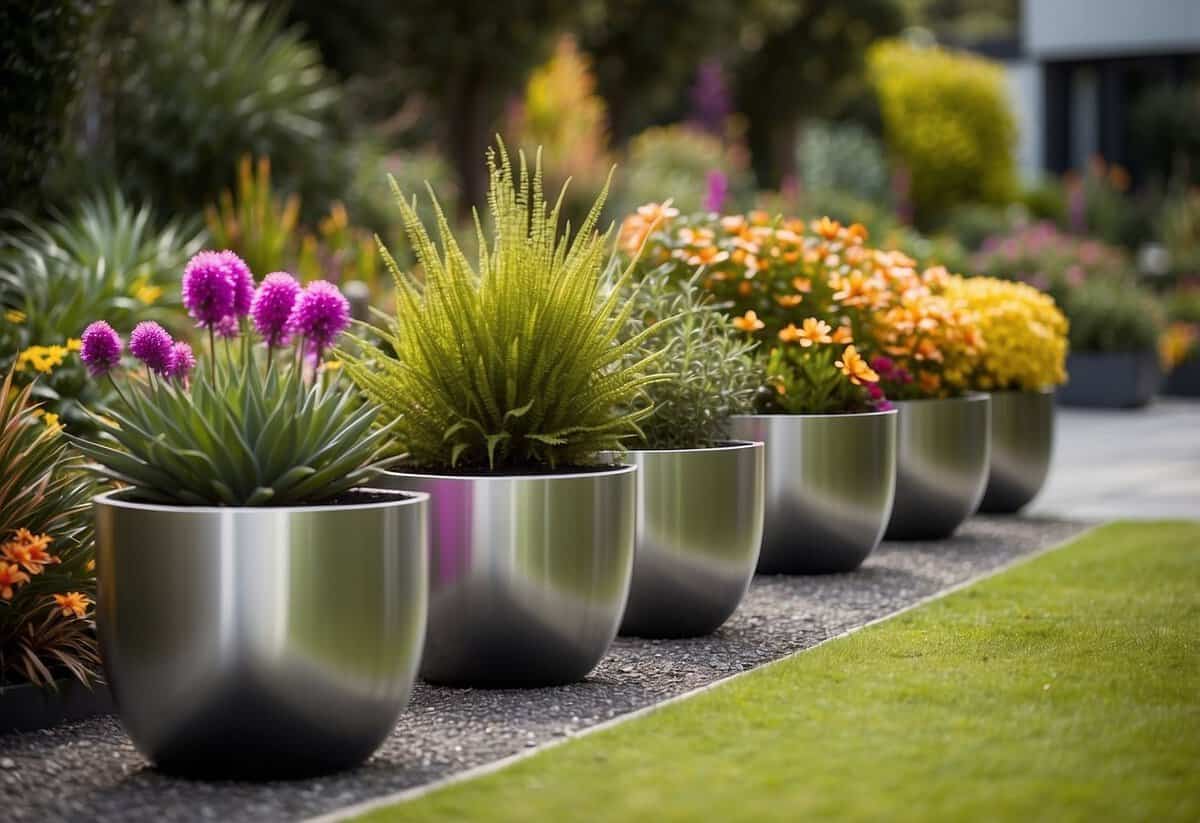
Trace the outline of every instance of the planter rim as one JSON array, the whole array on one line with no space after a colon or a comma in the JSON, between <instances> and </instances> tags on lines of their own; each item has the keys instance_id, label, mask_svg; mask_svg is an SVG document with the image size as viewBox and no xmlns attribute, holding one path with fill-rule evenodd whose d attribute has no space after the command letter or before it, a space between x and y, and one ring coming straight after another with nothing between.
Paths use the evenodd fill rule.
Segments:
<instances>
[{"instance_id":1,"label":"planter rim","mask_svg":"<svg viewBox=\"0 0 1200 823\"><path fill-rule=\"evenodd\" d=\"M897 407L904 405L927 404L946 404L964 402L985 402L989 400L991 392L971 391L959 396L944 398L923 398L908 400L900 400L892 401Z\"/></svg>"},{"instance_id":2,"label":"planter rim","mask_svg":"<svg viewBox=\"0 0 1200 823\"><path fill-rule=\"evenodd\" d=\"M991 390L985 393L991 395L1016 395L1020 394L1041 395L1053 395L1059 387L1058 385L1049 385L1038 388L1030 389L1019 389Z\"/></svg>"},{"instance_id":3,"label":"planter rim","mask_svg":"<svg viewBox=\"0 0 1200 823\"><path fill-rule=\"evenodd\" d=\"M893 409L864 412L816 413L778 413L774 414L764 413L732 415L732 419L759 419L766 420L780 418L812 419L870 418L897 414L897 409Z\"/></svg>"},{"instance_id":4,"label":"planter rim","mask_svg":"<svg viewBox=\"0 0 1200 823\"><path fill-rule=\"evenodd\" d=\"M636 472L638 468L635 464L622 463L615 465L605 465L593 467L578 467L579 471L560 473L498 474L462 474L450 472L446 473L432 473L419 471L385 470L381 475L395 477L410 477L439 480L476 481L554 480L585 479L608 476L617 476Z\"/></svg>"},{"instance_id":5,"label":"planter rim","mask_svg":"<svg viewBox=\"0 0 1200 823\"><path fill-rule=\"evenodd\" d=\"M644 455L680 455L696 453L708 453L738 451L765 446L761 441L735 439L721 440L717 445L706 447L670 449L628 449L626 453Z\"/></svg>"},{"instance_id":6,"label":"planter rim","mask_svg":"<svg viewBox=\"0 0 1200 823\"><path fill-rule=\"evenodd\" d=\"M134 490L128 488L112 490L93 496L92 502L118 508L143 511L210 514L240 513L245 514L278 512L282 513L354 511L400 507L427 502L430 496L425 492L393 490L367 486L354 488L350 491L385 495L396 499L354 504L282 506L194 506L134 502L120 497Z\"/></svg>"}]
</instances>

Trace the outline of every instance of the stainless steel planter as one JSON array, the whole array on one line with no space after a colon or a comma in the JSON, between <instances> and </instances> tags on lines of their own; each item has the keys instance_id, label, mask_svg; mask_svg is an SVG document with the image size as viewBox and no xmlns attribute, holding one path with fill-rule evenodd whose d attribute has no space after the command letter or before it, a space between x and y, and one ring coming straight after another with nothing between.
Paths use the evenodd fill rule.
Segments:
<instances>
[{"instance_id":1,"label":"stainless steel planter","mask_svg":"<svg viewBox=\"0 0 1200 823\"><path fill-rule=\"evenodd\" d=\"M581 680L598 664L616 634L628 594L634 549L637 469L632 465L551 475L439 475L387 472L382 481L392 488L428 492L431 497L430 609L421 677L439 684L490 687L548 686Z\"/></svg>"},{"instance_id":2,"label":"stainless steel planter","mask_svg":"<svg viewBox=\"0 0 1200 823\"><path fill-rule=\"evenodd\" d=\"M988 395L977 393L958 398L905 401L897 403L899 418L897 477L895 503L885 539L938 539L949 537L979 506L988 477L990 446L990 403Z\"/></svg>"},{"instance_id":3,"label":"stainless steel planter","mask_svg":"<svg viewBox=\"0 0 1200 823\"><path fill-rule=\"evenodd\" d=\"M735 611L753 578L762 539L764 512L764 449L762 443L736 442L710 448L683 450L630 450L626 459L640 468L636 547L631 588L620 630L622 634L655 638L700 636L714 631Z\"/></svg>"},{"instance_id":4,"label":"stainless steel planter","mask_svg":"<svg viewBox=\"0 0 1200 823\"><path fill-rule=\"evenodd\" d=\"M736 437L764 442L766 459L766 511L763 544L758 565L760 573L812 574L850 571L858 567L878 544L890 514L895 486L896 411L831 415L755 415L734 417L733 430Z\"/></svg>"},{"instance_id":5,"label":"stainless steel planter","mask_svg":"<svg viewBox=\"0 0 1200 823\"><path fill-rule=\"evenodd\" d=\"M122 723L138 749L163 770L207 776L262 777L310 775L354 766L369 756L385 738L408 699L417 671L425 628L427 584L427 496L382 492L366 503L292 508L172 507L129 502L124 491L95 497L98 593L97 621L105 668Z\"/></svg>"},{"instance_id":6,"label":"stainless steel planter","mask_svg":"<svg viewBox=\"0 0 1200 823\"><path fill-rule=\"evenodd\" d=\"M1023 392L1013 391L991 393L991 452L989 476L980 511L992 513L1014 513L1031 501L1041 489L1049 470L1053 449L1055 417L1055 394L1053 388L1040 391Z\"/></svg>"}]
</instances>

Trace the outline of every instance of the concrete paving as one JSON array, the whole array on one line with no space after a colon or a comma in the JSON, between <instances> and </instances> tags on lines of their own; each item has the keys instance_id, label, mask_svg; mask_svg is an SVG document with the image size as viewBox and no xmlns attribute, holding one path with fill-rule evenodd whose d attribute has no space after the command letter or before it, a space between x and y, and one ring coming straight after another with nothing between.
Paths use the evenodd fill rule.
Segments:
<instances>
[{"instance_id":1,"label":"concrete paving","mask_svg":"<svg viewBox=\"0 0 1200 823\"><path fill-rule=\"evenodd\" d=\"M1079 520L1200 518L1200 401L1159 400L1145 409L1133 410L1058 409L1055 454L1047 484L1037 499L1025 511L1025 515L1055 517Z\"/></svg>"}]
</instances>

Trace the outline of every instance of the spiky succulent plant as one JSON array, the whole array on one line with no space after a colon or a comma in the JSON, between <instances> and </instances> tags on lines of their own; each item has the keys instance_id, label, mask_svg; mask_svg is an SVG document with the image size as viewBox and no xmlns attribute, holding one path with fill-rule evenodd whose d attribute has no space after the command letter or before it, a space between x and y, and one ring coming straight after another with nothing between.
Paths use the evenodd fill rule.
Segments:
<instances>
[{"instance_id":1,"label":"spiky succulent plant","mask_svg":"<svg viewBox=\"0 0 1200 823\"><path fill-rule=\"evenodd\" d=\"M98 678L99 661L90 606L95 587L90 499L94 483L82 473L82 459L69 448L56 419L34 404L32 386L15 388L11 371L0 386L0 520L0 686L25 681L50 688L65 673L88 684Z\"/></svg>"},{"instance_id":2,"label":"spiky succulent plant","mask_svg":"<svg viewBox=\"0 0 1200 823\"><path fill-rule=\"evenodd\" d=\"M617 288L608 290L605 272L610 233L598 234L595 225L607 194L607 185L572 238L569 225L561 237L558 227L562 194L552 209L543 196L540 157L531 173L522 154L517 175L502 143L489 157L490 187L488 202L495 231L489 247L477 217L478 262L473 268L462 251L433 195L441 252L435 246L411 203L392 182L405 226L424 274L421 280L399 270L392 255L381 245L382 255L396 282L396 316L381 333L386 348L364 342L361 354L343 353L350 374L371 400L381 406L413 465L430 468L495 469L589 464L601 450L621 450L624 442L640 433L638 424L651 410L638 400L645 387L659 378L648 371L659 354L647 351L631 361L627 356L640 349L649 333L618 340L633 308L623 304L620 288L632 277L630 269L615 277Z\"/></svg>"},{"instance_id":3,"label":"spiky succulent plant","mask_svg":"<svg viewBox=\"0 0 1200 823\"><path fill-rule=\"evenodd\" d=\"M272 274L255 295L249 270L232 253L201 252L188 267L183 300L196 319L209 329L210 350L206 356L194 357L189 345L173 341L164 329L152 322L139 324L130 337L130 351L146 368L129 373L123 389L113 380L118 398L97 421L98 437L73 440L107 478L134 487L138 500L178 505L275 506L321 503L371 479L394 455L387 441L388 427L378 425L379 408L363 402L345 381L322 365L320 355L349 322L344 299L333 285L317 280L306 288L280 289L283 273ZM113 329L99 321L83 332L81 356L95 378L111 379L124 345ZM245 318L248 313L266 346L252 345ZM295 352L279 349L289 337L295 340ZM280 301L294 302L289 311L280 309ZM245 332L236 343L228 339L240 330Z\"/></svg>"},{"instance_id":4,"label":"spiky succulent plant","mask_svg":"<svg viewBox=\"0 0 1200 823\"><path fill-rule=\"evenodd\" d=\"M753 355L756 343L737 332L719 306L697 285L698 276L680 282L672 277L668 266L651 271L630 293L630 303L635 309L627 321L623 337L631 340L643 334L642 348L626 356L635 361L643 352L664 350L663 358L655 365L667 378L648 386L644 402L653 406L653 413L641 424L645 434L645 446L654 449L697 448L711 446L729 437L730 416L753 412L756 394L766 379L763 368Z\"/></svg>"}]
</instances>

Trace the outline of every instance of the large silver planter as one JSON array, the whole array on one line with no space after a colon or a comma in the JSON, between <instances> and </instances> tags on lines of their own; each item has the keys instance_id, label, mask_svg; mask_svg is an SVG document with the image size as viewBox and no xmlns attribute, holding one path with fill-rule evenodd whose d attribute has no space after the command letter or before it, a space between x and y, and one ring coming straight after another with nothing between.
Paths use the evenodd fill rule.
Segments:
<instances>
[{"instance_id":1,"label":"large silver planter","mask_svg":"<svg viewBox=\"0 0 1200 823\"><path fill-rule=\"evenodd\" d=\"M899 418L897 477L895 503L885 539L939 539L948 537L978 509L988 477L990 446L990 403L988 394L975 393L959 398L917 400L898 402Z\"/></svg>"},{"instance_id":2,"label":"large silver planter","mask_svg":"<svg viewBox=\"0 0 1200 823\"><path fill-rule=\"evenodd\" d=\"M388 472L382 481L392 488L426 492L431 495L430 609L421 677L440 684L486 687L548 686L581 680L596 666L615 637L628 594L634 549L637 469L631 465L551 475L440 475Z\"/></svg>"},{"instance_id":3,"label":"large silver planter","mask_svg":"<svg viewBox=\"0 0 1200 823\"><path fill-rule=\"evenodd\" d=\"M622 634L655 638L700 636L714 631L737 609L753 577L762 540L764 512L764 449L762 443L736 442L710 448L682 450L630 450L626 459L640 468L636 550L630 594L620 629Z\"/></svg>"},{"instance_id":4,"label":"large silver planter","mask_svg":"<svg viewBox=\"0 0 1200 823\"><path fill-rule=\"evenodd\" d=\"M138 749L163 770L207 776L264 777L308 775L350 767L366 759L385 738L408 699L417 671L425 629L428 543L426 496L375 492L367 503L291 508L172 507L129 502L120 490L95 497L98 593L97 622L105 669L122 723Z\"/></svg>"},{"instance_id":5,"label":"large silver planter","mask_svg":"<svg viewBox=\"0 0 1200 823\"><path fill-rule=\"evenodd\" d=\"M895 482L897 414L893 411L871 413L826 415L752 415L734 417L733 430L738 438L764 442L766 458L766 512L763 544L758 565L759 573L813 574L851 571L859 566L878 544L891 511Z\"/></svg>"},{"instance_id":6,"label":"large silver planter","mask_svg":"<svg viewBox=\"0 0 1200 823\"><path fill-rule=\"evenodd\" d=\"M991 454L989 476L980 511L992 513L1014 513L1029 503L1041 489L1049 470L1053 449L1055 417L1055 394L1053 388L1041 391L1023 392L992 392L991 397Z\"/></svg>"}]
</instances>

